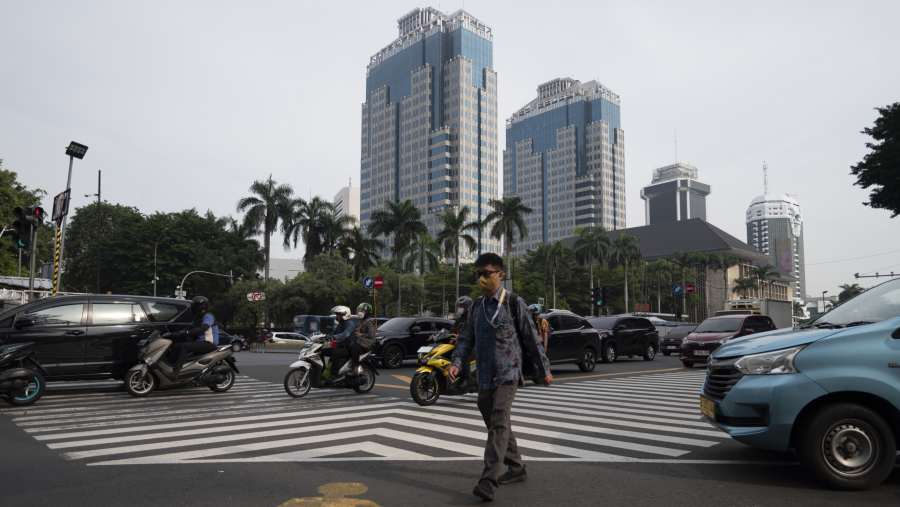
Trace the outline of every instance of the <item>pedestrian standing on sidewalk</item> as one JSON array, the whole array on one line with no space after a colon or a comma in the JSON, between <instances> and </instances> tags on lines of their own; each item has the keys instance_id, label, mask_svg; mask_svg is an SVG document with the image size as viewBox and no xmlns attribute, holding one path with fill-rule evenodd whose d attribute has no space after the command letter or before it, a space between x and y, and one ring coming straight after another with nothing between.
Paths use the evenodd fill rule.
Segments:
<instances>
[{"instance_id":1,"label":"pedestrian standing on sidewalk","mask_svg":"<svg viewBox=\"0 0 900 507\"><path fill-rule=\"evenodd\" d=\"M535 325L543 345L545 354L548 352L550 329L549 322L540 316L543 310L540 304L531 304L528 308L533 317Z\"/></svg>"},{"instance_id":2,"label":"pedestrian standing on sidewalk","mask_svg":"<svg viewBox=\"0 0 900 507\"><path fill-rule=\"evenodd\" d=\"M463 363L474 348L478 375L478 406L488 431L482 475L472 493L485 501L493 500L498 485L525 481L526 471L511 428L510 417L511 407L517 390L527 377L541 384L549 384L552 380L549 362L544 352L541 341L524 300L501 286L505 273L502 257L493 253L483 253L475 261L476 277L482 296L473 303L471 315L460 332L449 373L453 382L460 372Z\"/></svg>"}]
</instances>

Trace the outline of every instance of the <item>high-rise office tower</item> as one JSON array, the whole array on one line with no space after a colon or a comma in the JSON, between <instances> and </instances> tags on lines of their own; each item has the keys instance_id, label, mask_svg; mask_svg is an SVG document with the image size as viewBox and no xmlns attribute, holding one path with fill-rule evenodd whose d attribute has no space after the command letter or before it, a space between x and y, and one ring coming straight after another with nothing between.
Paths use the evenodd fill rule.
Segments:
<instances>
[{"instance_id":1,"label":"high-rise office tower","mask_svg":"<svg viewBox=\"0 0 900 507\"><path fill-rule=\"evenodd\" d=\"M506 122L506 146L503 153L504 175L504 196L517 196L534 211L525 217L529 236L515 245L516 254L521 254L543 243L550 243L573 235L576 227L600 227L609 230L625 228L624 132L621 127L619 97L597 81L582 82L571 78L558 78L538 86L536 98L512 115Z\"/></svg>"},{"instance_id":2,"label":"high-rise office tower","mask_svg":"<svg viewBox=\"0 0 900 507\"><path fill-rule=\"evenodd\" d=\"M346 215L352 217L358 224L360 209L360 190L358 186L353 186L351 180L346 187L341 188L335 196L332 202L337 216L341 216Z\"/></svg>"},{"instance_id":3,"label":"high-rise office tower","mask_svg":"<svg viewBox=\"0 0 900 507\"><path fill-rule=\"evenodd\" d=\"M747 243L770 257L772 265L783 275L793 277L794 300L802 301L805 297L805 265L802 216L798 202L790 195L774 195L766 193L753 199L746 212Z\"/></svg>"},{"instance_id":4,"label":"high-rise office tower","mask_svg":"<svg viewBox=\"0 0 900 507\"><path fill-rule=\"evenodd\" d=\"M367 66L366 99L362 107L360 220L367 227L373 212L382 208L390 201L411 200L420 211L431 235L436 235L440 228L438 214L449 207L469 207L471 220L482 220L489 211L489 201L498 197L497 156L497 76L493 68L492 29L462 9L449 15L432 8L415 9L398 20L399 37L374 55ZM498 250L498 242L482 236L482 250Z\"/></svg>"},{"instance_id":5,"label":"high-rise office tower","mask_svg":"<svg viewBox=\"0 0 900 507\"><path fill-rule=\"evenodd\" d=\"M698 181L698 172L697 168L689 164L679 162L653 170L653 178L651 184L641 190L641 197L645 202L645 225L654 225L659 223L696 218L706 221L706 197L710 192L710 187Z\"/></svg>"}]
</instances>

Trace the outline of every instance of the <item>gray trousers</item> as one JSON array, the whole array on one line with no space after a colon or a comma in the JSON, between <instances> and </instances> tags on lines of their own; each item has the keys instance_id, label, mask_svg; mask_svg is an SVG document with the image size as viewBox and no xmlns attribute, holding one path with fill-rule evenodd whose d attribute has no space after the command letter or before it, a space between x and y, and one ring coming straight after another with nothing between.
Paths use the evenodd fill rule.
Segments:
<instances>
[{"instance_id":1,"label":"gray trousers","mask_svg":"<svg viewBox=\"0 0 900 507\"><path fill-rule=\"evenodd\" d=\"M502 384L495 389L479 390L477 404L485 423L488 433L484 457L484 469L480 480L489 480L493 486L497 486L499 477L503 472L503 464L515 471L523 468L522 458L518 450L516 440L512 432L510 420L511 407L518 387L518 384Z\"/></svg>"}]
</instances>

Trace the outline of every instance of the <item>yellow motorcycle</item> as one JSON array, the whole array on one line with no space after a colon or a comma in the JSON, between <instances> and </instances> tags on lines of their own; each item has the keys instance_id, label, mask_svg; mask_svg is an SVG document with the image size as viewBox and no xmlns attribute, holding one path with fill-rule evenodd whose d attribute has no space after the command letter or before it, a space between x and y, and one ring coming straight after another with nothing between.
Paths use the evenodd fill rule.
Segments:
<instances>
[{"instance_id":1,"label":"yellow motorcycle","mask_svg":"<svg viewBox=\"0 0 900 507\"><path fill-rule=\"evenodd\" d=\"M472 360L460 373L455 382L450 380L449 373L453 352L456 347L456 336L445 329L429 338L433 345L427 345L418 349L419 366L410 384L410 392L413 399L421 406L427 406L435 404L441 395L463 395L469 393L477 392L476 362Z\"/></svg>"}]
</instances>

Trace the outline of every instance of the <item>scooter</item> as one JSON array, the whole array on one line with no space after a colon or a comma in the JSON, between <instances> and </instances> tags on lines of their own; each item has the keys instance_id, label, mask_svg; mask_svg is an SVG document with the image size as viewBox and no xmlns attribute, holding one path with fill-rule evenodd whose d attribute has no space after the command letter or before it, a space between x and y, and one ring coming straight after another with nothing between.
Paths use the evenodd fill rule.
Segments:
<instances>
[{"instance_id":1,"label":"scooter","mask_svg":"<svg viewBox=\"0 0 900 507\"><path fill-rule=\"evenodd\" d=\"M125 377L125 388L132 396L143 397L158 389L165 389L186 386L206 386L215 392L227 392L234 384L238 372L231 345L221 345L211 352L189 360L176 375L174 366L164 358L174 342L156 331L138 344L141 349L138 364L129 369Z\"/></svg>"},{"instance_id":2,"label":"scooter","mask_svg":"<svg viewBox=\"0 0 900 507\"><path fill-rule=\"evenodd\" d=\"M28 406L40 399L46 388L46 372L34 358L34 343L28 342L0 346L0 396L8 403L15 406Z\"/></svg>"},{"instance_id":3,"label":"scooter","mask_svg":"<svg viewBox=\"0 0 900 507\"><path fill-rule=\"evenodd\" d=\"M300 398L309 393L312 387L321 388L351 388L360 394L370 392L375 384L375 378L378 373L371 351L361 355L353 372L350 359L341 367L335 377L331 377L331 358L329 352L337 346L334 339L325 335L315 335L309 339L301 350L297 361L290 365L290 369L286 374L284 380L284 387L287 394L295 398Z\"/></svg>"},{"instance_id":4,"label":"scooter","mask_svg":"<svg viewBox=\"0 0 900 507\"><path fill-rule=\"evenodd\" d=\"M435 404L441 395L463 395L469 393L477 392L477 384L476 361L470 361L467 368L453 381L449 379L449 370L452 365L451 359L456 346L456 336L445 329L433 335L429 340L435 344L421 347L417 350L419 357L419 366L410 383L410 393L414 401L421 406L427 406Z\"/></svg>"}]
</instances>

